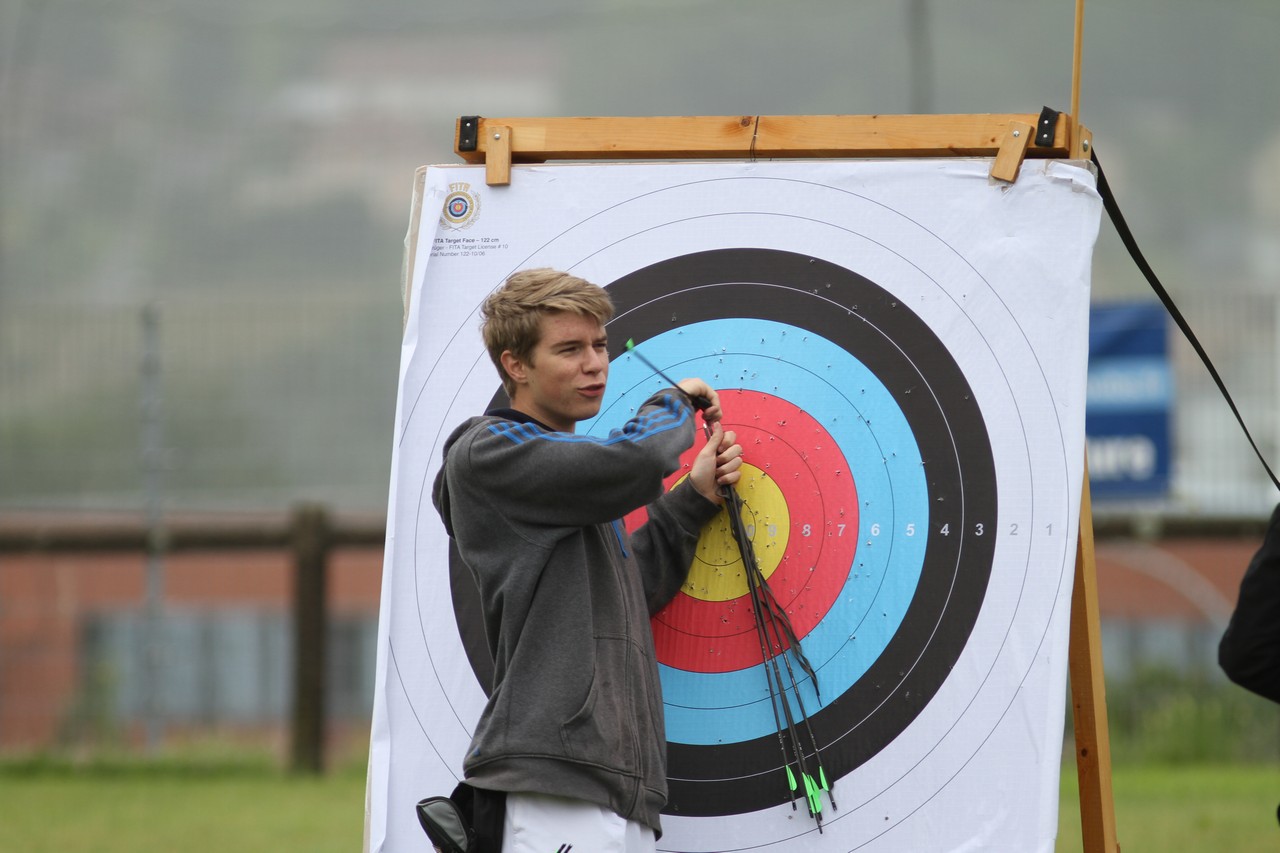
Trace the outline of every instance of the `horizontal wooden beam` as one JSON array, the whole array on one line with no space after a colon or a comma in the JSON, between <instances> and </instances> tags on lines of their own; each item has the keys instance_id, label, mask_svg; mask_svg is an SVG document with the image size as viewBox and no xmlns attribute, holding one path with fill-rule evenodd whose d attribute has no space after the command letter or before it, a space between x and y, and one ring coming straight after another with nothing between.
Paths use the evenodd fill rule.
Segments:
<instances>
[{"instance_id":1,"label":"horizontal wooden beam","mask_svg":"<svg viewBox=\"0 0 1280 853\"><path fill-rule=\"evenodd\" d=\"M755 155L761 157L879 157L996 156L1011 124L1036 125L1038 115L874 115L867 116L761 117ZM1068 123L1060 120L1057 126L1053 145L1044 147L1030 146L1027 151L1028 156L1063 157L1068 151Z\"/></svg>"},{"instance_id":2,"label":"horizontal wooden beam","mask_svg":"<svg viewBox=\"0 0 1280 853\"><path fill-rule=\"evenodd\" d=\"M226 551L288 548L294 540L298 513L293 511L228 516L214 514L166 519L162 530L152 531L142 516L133 514L109 518L73 515L69 517L59 513L21 515L0 520L0 554L114 552L143 552L153 545L166 552ZM325 512L329 542L335 547L380 547L386 543L386 520L383 514L360 515Z\"/></svg>"},{"instance_id":3,"label":"horizontal wooden beam","mask_svg":"<svg viewBox=\"0 0 1280 853\"><path fill-rule=\"evenodd\" d=\"M657 117L479 118L475 150L467 150L461 143L464 120L459 118L454 150L467 162L484 164L488 152L500 147L502 140L493 139L495 127L509 127L511 131L509 142L513 161L522 162L553 160L657 158L664 159L748 157L756 118L749 116L729 117Z\"/></svg>"},{"instance_id":4,"label":"horizontal wooden beam","mask_svg":"<svg viewBox=\"0 0 1280 853\"><path fill-rule=\"evenodd\" d=\"M1036 126L1039 114L993 114L981 115L631 117L498 118L468 117L458 120L454 151L466 162L485 163L490 151L505 158L508 146L513 162L540 162L550 160L902 157L919 156L996 156L1012 123ZM1052 145L1030 144L1026 156L1059 158L1071 155L1073 141L1070 137L1076 124L1063 114L1058 121Z\"/></svg>"}]
</instances>

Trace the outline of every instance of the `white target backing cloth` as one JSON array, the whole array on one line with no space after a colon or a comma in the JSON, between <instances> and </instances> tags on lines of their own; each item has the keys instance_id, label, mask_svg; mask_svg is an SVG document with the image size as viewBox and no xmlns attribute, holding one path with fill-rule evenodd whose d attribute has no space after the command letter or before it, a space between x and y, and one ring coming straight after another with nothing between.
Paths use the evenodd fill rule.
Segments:
<instances>
[{"instance_id":1,"label":"white target backing cloth","mask_svg":"<svg viewBox=\"0 0 1280 853\"><path fill-rule=\"evenodd\" d=\"M660 851L1052 851L1056 829L1070 603L1082 478L1090 259L1102 209L1092 173L1081 163L1027 160L1013 185L988 179L989 161L920 159L896 161L517 166L507 187L487 187L482 166L435 166L427 170L400 371L370 759L368 833L371 850L398 853L426 849L414 802L452 790L486 694L489 662L476 622L475 588L456 564L429 495L445 438L456 423L491 406L501 386L480 341L478 307L516 269L547 266L568 270L608 288L619 310L610 326L610 388L600 414L578 431L601 435L624 420L662 380L622 345L627 341L674 378L701 375L721 391L726 423L745 446L744 499L755 550L818 675L789 693L802 750L832 783L821 826L790 795L764 661L724 522L710 524L684 591L653 623L666 705L671 796Z\"/></svg>"}]
</instances>

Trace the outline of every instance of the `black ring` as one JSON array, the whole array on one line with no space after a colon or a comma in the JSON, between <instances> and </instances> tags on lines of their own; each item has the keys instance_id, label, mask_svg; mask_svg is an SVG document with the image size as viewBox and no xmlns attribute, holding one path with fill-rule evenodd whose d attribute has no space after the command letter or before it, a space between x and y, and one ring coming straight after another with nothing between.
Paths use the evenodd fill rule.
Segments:
<instances>
[{"instance_id":1,"label":"black ring","mask_svg":"<svg viewBox=\"0 0 1280 853\"><path fill-rule=\"evenodd\" d=\"M851 353L883 382L907 421L925 462L929 507L941 510L930 515L926 550L917 590L897 631L879 658L851 688L808 717L830 782L845 776L893 742L927 706L955 664L977 620L991 574L997 525L996 471L985 423L969 382L943 342L924 321L888 291L855 272L823 260L780 250L740 248L705 251L664 260L626 275L607 286L618 310L609 327L611 339L642 341L674 328L730 316L777 321L814 332ZM732 815L761 810L789 801L776 734L719 746L668 743L669 814L688 816ZM480 620L478 595L469 573L450 544L450 575L455 615L471 667L487 696L492 678L492 665ZM506 398L499 389L492 404L502 405Z\"/></svg>"}]
</instances>

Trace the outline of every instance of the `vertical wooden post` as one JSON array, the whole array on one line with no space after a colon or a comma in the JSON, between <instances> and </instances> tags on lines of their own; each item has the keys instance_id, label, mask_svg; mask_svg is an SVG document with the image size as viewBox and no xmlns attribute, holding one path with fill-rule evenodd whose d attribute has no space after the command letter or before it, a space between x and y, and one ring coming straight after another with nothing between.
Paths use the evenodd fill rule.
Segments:
<instances>
[{"instance_id":1,"label":"vertical wooden post","mask_svg":"<svg viewBox=\"0 0 1280 853\"><path fill-rule=\"evenodd\" d=\"M326 574L329 543L327 514L321 505L305 504L295 508L292 527L294 566L293 630L294 640L294 674L291 742L291 769L295 772L317 774L323 772L326 719L325 706L325 642L327 617L326 596Z\"/></svg>"},{"instance_id":2,"label":"vertical wooden post","mask_svg":"<svg viewBox=\"0 0 1280 853\"><path fill-rule=\"evenodd\" d=\"M1080 123L1080 104L1083 50L1084 0L1076 0L1075 5L1073 56L1070 110L1070 131L1071 158L1076 159L1088 159L1091 155L1091 140L1086 140L1082 135L1082 127Z\"/></svg>"},{"instance_id":3,"label":"vertical wooden post","mask_svg":"<svg viewBox=\"0 0 1280 853\"><path fill-rule=\"evenodd\" d=\"M1087 460L1083 480L1076 566L1072 601L1069 648L1069 666L1080 802L1083 848L1086 853L1119 853L1116 831L1111 772L1111 760L1100 633L1095 556Z\"/></svg>"}]
</instances>

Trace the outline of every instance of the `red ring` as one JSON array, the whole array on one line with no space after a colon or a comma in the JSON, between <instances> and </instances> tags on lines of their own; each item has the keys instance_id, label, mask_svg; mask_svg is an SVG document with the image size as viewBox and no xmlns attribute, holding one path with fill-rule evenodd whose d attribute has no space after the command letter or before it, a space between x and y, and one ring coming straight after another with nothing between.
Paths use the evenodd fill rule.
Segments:
<instances>
[{"instance_id":1,"label":"red ring","mask_svg":"<svg viewBox=\"0 0 1280 853\"><path fill-rule=\"evenodd\" d=\"M726 410L752 412L750 419L724 420L725 429L735 431L746 461L767 473L781 490L790 515L790 531L782 559L768 581L773 594L786 611L798 639L802 639L825 617L846 583L857 546L858 516L857 490L842 451L818 421L786 400L761 391L720 391ZM671 667L694 672L727 672L748 668L764 661L749 594L725 601L705 601L681 592L651 621L659 661ZM697 447L685 452L680 469L667 480L668 489L688 472ZM633 531L647 516L642 508L626 518L627 527Z\"/></svg>"}]
</instances>

